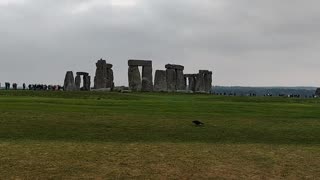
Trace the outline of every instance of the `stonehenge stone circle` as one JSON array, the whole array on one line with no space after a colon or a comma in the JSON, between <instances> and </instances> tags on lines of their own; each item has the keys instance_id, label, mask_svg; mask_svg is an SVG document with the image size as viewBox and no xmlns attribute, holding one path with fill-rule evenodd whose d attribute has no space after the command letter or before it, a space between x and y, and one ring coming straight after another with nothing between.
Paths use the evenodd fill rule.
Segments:
<instances>
[{"instance_id":1,"label":"stonehenge stone circle","mask_svg":"<svg viewBox=\"0 0 320 180\"><path fill-rule=\"evenodd\" d=\"M96 72L94 80L94 88L97 89L103 89L108 88L113 89L114 87L114 77L112 68L113 66L112 64L108 64L107 65L106 60L100 59L96 64Z\"/></svg>"},{"instance_id":2,"label":"stonehenge stone circle","mask_svg":"<svg viewBox=\"0 0 320 180\"><path fill-rule=\"evenodd\" d=\"M154 87L154 91L161 92L166 92L167 90L167 82L166 71L164 70L157 70L155 73Z\"/></svg>"},{"instance_id":3,"label":"stonehenge stone circle","mask_svg":"<svg viewBox=\"0 0 320 180\"><path fill-rule=\"evenodd\" d=\"M166 70L157 70L155 73L155 77L153 80L153 75L152 60L140 60L130 59L128 62L128 81L129 87L127 87L128 91L136 91L149 92L153 91L160 92L184 92L188 93L192 92L201 93L210 93L212 86L212 72L208 70L199 70L199 73L195 74L184 74L184 66L175 64L166 64L165 66ZM103 91L107 90L112 91L114 90L114 77L112 69L113 65L108 63L101 58L96 64L96 70L94 80L94 90L98 90ZM87 91L91 91L91 78L87 72L77 72L75 79L72 71L67 71L64 82L64 91L77 91L82 90ZM83 87L81 87L81 76L83 76ZM6 84L6 88L10 89L10 84ZM142 72L140 72L139 67L142 67Z\"/></svg>"},{"instance_id":4,"label":"stonehenge stone circle","mask_svg":"<svg viewBox=\"0 0 320 180\"><path fill-rule=\"evenodd\" d=\"M64 90L67 91L72 91L76 90L75 81L74 76L72 71L68 71L66 74L64 82Z\"/></svg>"},{"instance_id":5,"label":"stonehenge stone circle","mask_svg":"<svg viewBox=\"0 0 320 180\"><path fill-rule=\"evenodd\" d=\"M129 66L128 70L128 74L129 86L130 90L135 91L139 91L148 92L153 91L153 84L152 65L152 61L150 60L128 60L128 66ZM142 79L141 77L139 69L139 66L142 66Z\"/></svg>"}]
</instances>

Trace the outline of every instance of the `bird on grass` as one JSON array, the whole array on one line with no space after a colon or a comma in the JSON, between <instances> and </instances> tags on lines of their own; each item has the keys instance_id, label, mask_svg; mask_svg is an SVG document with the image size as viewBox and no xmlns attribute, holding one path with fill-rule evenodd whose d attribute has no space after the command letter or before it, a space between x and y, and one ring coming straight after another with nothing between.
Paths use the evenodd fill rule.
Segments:
<instances>
[{"instance_id":1,"label":"bird on grass","mask_svg":"<svg viewBox=\"0 0 320 180\"><path fill-rule=\"evenodd\" d=\"M203 126L205 124L197 120L191 122L193 123L197 126Z\"/></svg>"}]
</instances>

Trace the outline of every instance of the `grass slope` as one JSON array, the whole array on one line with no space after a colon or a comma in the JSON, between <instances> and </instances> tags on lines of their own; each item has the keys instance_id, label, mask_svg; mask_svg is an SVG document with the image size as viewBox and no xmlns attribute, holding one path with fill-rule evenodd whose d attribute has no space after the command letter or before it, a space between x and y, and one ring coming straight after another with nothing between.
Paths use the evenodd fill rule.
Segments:
<instances>
[{"instance_id":1,"label":"grass slope","mask_svg":"<svg viewBox=\"0 0 320 180\"><path fill-rule=\"evenodd\" d=\"M231 178L256 179L267 178L312 179L320 176L320 99L301 99L246 97L224 97L205 95L176 94L138 93L125 94L94 92L41 92L19 91L0 91L0 179L16 178L31 179L59 179L86 178L103 179L107 178L116 179L130 178L145 179L168 179ZM205 127L196 127L192 125L191 121L196 119L205 122Z\"/></svg>"}]
</instances>

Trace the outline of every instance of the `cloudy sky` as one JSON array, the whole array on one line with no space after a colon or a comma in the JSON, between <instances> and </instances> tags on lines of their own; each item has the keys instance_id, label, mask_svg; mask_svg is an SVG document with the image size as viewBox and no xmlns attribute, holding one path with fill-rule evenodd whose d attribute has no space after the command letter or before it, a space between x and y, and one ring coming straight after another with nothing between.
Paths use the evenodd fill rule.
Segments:
<instances>
[{"instance_id":1,"label":"cloudy sky","mask_svg":"<svg viewBox=\"0 0 320 180\"><path fill-rule=\"evenodd\" d=\"M88 71L93 77L95 70L95 62L102 57L114 65L115 79L116 85L127 85L127 60L131 58L140 59L152 59L154 69L164 69L166 62L185 65L185 73L194 73L201 69L208 69L214 72L214 85L271 86L320 86L320 0L314 0L0 0L0 82L8 81L22 83L63 83L64 75L67 70L80 71Z\"/></svg>"}]
</instances>

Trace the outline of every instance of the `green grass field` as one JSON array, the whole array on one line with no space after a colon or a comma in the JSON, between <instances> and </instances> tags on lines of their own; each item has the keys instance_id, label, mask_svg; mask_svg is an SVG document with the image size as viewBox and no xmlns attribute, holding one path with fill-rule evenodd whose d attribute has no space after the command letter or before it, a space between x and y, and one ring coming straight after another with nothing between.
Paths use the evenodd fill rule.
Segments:
<instances>
[{"instance_id":1,"label":"green grass field","mask_svg":"<svg viewBox=\"0 0 320 180\"><path fill-rule=\"evenodd\" d=\"M320 178L320 99L301 99L250 97L225 97L206 95L142 93L130 93L126 94L94 92L40 92L18 91L0 91L0 179L157 179L315 179ZM190 121L199 120L205 123L205 127L195 127Z\"/></svg>"}]
</instances>

